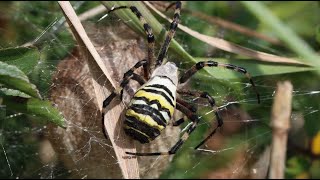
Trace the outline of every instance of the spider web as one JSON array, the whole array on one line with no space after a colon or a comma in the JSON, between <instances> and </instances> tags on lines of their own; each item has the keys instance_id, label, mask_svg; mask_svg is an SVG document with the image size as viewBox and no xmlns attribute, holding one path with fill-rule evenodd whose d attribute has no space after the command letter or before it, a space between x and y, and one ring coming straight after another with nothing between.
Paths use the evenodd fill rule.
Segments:
<instances>
[{"instance_id":1,"label":"spider web","mask_svg":"<svg viewBox=\"0 0 320 180\"><path fill-rule=\"evenodd\" d=\"M50 4L54 7L52 11L41 9L46 4L27 3L19 2L20 6L8 5L10 12L20 12L10 19L11 23L27 24L36 31L25 36L21 35L18 42L9 42L8 46L18 46L28 42L39 42L41 57L38 64L31 72L38 75L29 77L31 82L36 82L42 96L50 99L59 110L64 111L68 125L67 132L52 125L36 122L26 122L26 115L18 113L7 114L2 124L0 144L1 148L1 177L12 178L122 178L110 140L106 139L101 132L100 113L94 99L88 95L93 92L87 65L83 59L79 58L79 52L74 48L75 43L67 29L62 25L63 17L57 4ZM319 105L313 101L319 97L319 86L314 84L317 79L312 73L306 72L260 77L255 77L254 81L261 96L261 105L256 104L255 94L246 78L227 80L214 78L204 73L200 73L191 79L187 87L193 89L207 91L214 97L224 120L224 126L204 145L197 150L192 149L213 130L216 125L214 114L206 101L195 97L183 96L184 99L198 108L201 122L195 131L174 157L144 157L139 159L142 177L183 178L224 178L265 177L268 169L268 159L270 139L272 134L269 124L270 113L277 80L290 79L294 86L293 120L299 128L319 115ZM144 58L145 40L138 36L132 35L122 21L115 17L109 17L100 22L97 17L84 22L86 30L100 53L105 53L103 57L113 59L115 64L111 68L115 79L119 81L125 71L132 67L136 61L128 61L134 58L138 60ZM197 56L230 58L231 54L220 51L195 40L178 30L176 38L190 54ZM178 137L187 127L189 123L184 123L180 130L168 127L166 132L155 142L151 145L142 145L139 150L154 152L159 151L166 151L176 142ZM250 47L281 55L282 51L270 47L252 38L240 35ZM209 24L207 29L223 37L233 33ZM179 71L184 71L193 64L189 62L177 61L175 56L167 56L178 64ZM45 25L31 19L28 14L39 13L37 17L49 17ZM194 19L184 15L183 24L188 25L194 24ZM115 42L102 38L106 32ZM308 77L311 81L303 83L303 77ZM203 21L198 21L199 27L207 24ZM1 29L2 33L6 33L8 29ZM81 8L82 3L73 5ZM127 88L129 94L135 91ZM127 102L130 97L126 94Z\"/></svg>"}]
</instances>

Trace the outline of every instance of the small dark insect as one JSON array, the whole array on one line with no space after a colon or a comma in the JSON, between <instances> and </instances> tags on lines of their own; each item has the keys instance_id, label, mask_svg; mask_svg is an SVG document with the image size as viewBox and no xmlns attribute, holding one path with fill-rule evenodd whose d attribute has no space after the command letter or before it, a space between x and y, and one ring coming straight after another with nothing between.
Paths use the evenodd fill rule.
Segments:
<instances>
[{"instance_id":1,"label":"small dark insect","mask_svg":"<svg viewBox=\"0 0 320 180\"><path fill-rule=\"evenodd\" d=\"M136 92L129 105L125 113L124 130L126 134L142 143L148 143L156 138L166 126L172 118L175 108L183 113L192 123L173 147L167 152L140 153L126 152L126 154L141 156L145 156L168 155L175 154L178 150L188 138L190 134L194 131L198 124L200 119L196 114L196 108L186 102L183 99L177 98L176 93L191 95L191 96L205 98L209 103L213 109L218 122L217 126L208 136L194 148L196 149L206 142L216 131L220 127L223 125L223 121L218 112L218 109L215 104L215 100L206 92L183 90L177 90L178 84L184 83L198 71L205 67L223 67L244 74L250 81L257 95L258 103L260 103L260 97L250 76L246 69L230 64L224 64L213 61L207 61L199 62L194 65L188 70L182 74L180 78L178 76L178 69L173 62L163 62L165 57L171 40L174 36L176 30L180 19L181 1L175 2L175 9L174 16L165 40L156 59L154 55L154 49L155 39L151 28L142 16L138 9L134 6L122 6L113 8L107 12L109 13L116 10L128 8L138 17L142 24L147 36L148 44L148 57L136 63L135 66L125 73L119 89L113 91L103 102L103 112L105 112L106 108L118 94L122 100L123 89L128 83L132 79L138 82L141 86ZM141 66L144 70L144 78L133 72ZM178 126L186 120L182 118L173 122L173 126Z\"/></svg>"}]
</instances>

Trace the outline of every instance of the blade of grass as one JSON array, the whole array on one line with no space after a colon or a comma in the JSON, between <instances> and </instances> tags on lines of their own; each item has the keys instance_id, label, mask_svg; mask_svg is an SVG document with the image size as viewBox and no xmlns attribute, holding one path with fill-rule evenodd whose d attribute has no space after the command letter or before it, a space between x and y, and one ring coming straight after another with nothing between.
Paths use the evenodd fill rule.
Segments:
<instances>
[{"instance_id":1,"label":"blade of grass","mask_svg":"<svg viewBox=\"0 0 320 180\"><path fill-rule=\"evenodd\" d=\"M292 58L281 57L275 55L257 51L247 48L241 46L227 41L223 39L218 38L205 35L195 31L181 24L179 24L178 28L189 34L194 37L212 46L229 52L238 54L254 58L260 60L270 62L288 63L292 64L305 65L304 63L300 62L299 61ZM146 4L159 15L163 18L169 21L172 21L162 13L155 8L149 3L145 1L145 5Z\"/></svg>"},{"instance_id":2,"label":"blade of grass","mask_svg":"<svg viewBox=\"0 0 320 180\"><path fill-rule=\"evenodd\" d=\"M197 11L192 11L188 9L182 9L182 13L187 13L194 17L201 19L208 22L208 23L215 24L225 29L227 29L246 35L250 37L254 37L268 42L277 45L281 45L281 42L277 39L273 37L270 37L264 34L260 33L256 31L240 25L224 19L217 17L218 16L207 15L201 12ZM155 6L157 9L161 9L163 11L167 10L166 9L169 5L169 3L157 2L151 2L151 4ZM173 8L174 7L170 8L173 9Z\"/></svg>"},{"instance_id":3,"label":"blade of grass","mask_svg":"<svg viewBox=\"0 0 320 180\"><path fill-rule=\"evenodd\" d=\"M113 7L124 6L136 6L149 24L152 28L154 34L156 35L156 43L161 44L164 36L165 35L161 32L165 30L162 26L142 3L138 2L119 2L109 1L107 2L103 1L102 4L106 6L109 10ZM135 31L145 37L145 33L139 20L131 11L130 9L124 9L113 12L121 19L130 27ZM182 58L182 61L195 63L199 61L189 55L174 39L170 46L170 50L174 51L177 54ZM267 60L269 58L271 62L276 62L280 61L290 63L302 64L300 62L293 59L282 57L272 55L268 54ZM231 73L227 73L227 75L223 76L218 75L217 73L212 73L214 72L207 67L204 71L214 77L219 78L231 78L229 79L236 77ZM249 53L254 55L255 58L264 57L264 54L261 53L259 54L254 51ZM253 65L257 65L257 61L252 61L251 64L252 69L257 68ZM229 48L231 45L227 41L225 47ZM295 72L294 67L289 71L285 72ZM220 45L220 41L215 43L216 44ZM207 35L204 39L207 41ZM270 66L275 66L274 64L270 64ZM297 69L296 71L301 71L301 69ZM268 70L269 74L273 72ZM266 72L265 70L260 72ZM255 73L261 75L261 73ZM248 70L251 71L250 67ZM149 6L147 2L145 3ZM179 24L178 28L181 26ZM240 51L242 50L240 46Z\"/></svg>"},{"instance_id":4,"label":"blade of grass","mask_svg":"<svg viewBox=\"0 0 320 180\"><path fill-rule=\"evenodd\" d=\"M251 37L259 38L260 39L276 45L281 45L281 42L277 39L258 32L245 27L235 23L228 21L225 20L221 18L212 16L209 16L200 12L194 11L195 12L188 10L191 14L193 16L197 17L206 21L217 25L222 27L223 28L233 30L248 36Z\"/></svg>"},{"instance_id":5,"label":"blade of grass","mask_svg":"<svg viewBox=\"0 0 320 180\"><path fill-rule=\"evenodd\" d=\"M320 62L318 59L320 58L309 45L296 34L293 30L289 28L275 16L273 14L263 3L255 1L250 2L248 1L242 1L242 4L252 13L263 23L267 25L278 37L280 39L292 50L300 56L302 57L301 61L314 66L319 67L320 67Z\"/></svg>"},{"instance_id":6,"label":"blade of grass","mask_svg":"<svg viewBox=\"0 0 320 180\"><path fill-rule=\"evenodd\" d=\"M236 62L240 60L240 59L227 60L225 61L233 64L239 64L240 66L247 67L249 72L253 72L251 76L258 76L266 74L270 75L275 74L287 73L304 71L313 70L313 68L302 66L303 63L291 58L287 58L264 53L261 52L260 54L253 50L251 53L257 60L262 58L268 61L264 62L255 61L254 59L247 59L243 62ZM138 2L134 2L130 3L126 2L101 2L109 9L113 7L124 6L124 5L129 6L133 5L136 6L145 18L152 28L154 33L156 37L160 36L160 38L156 38L157 43L162 43L163 34L160 34L163 30L162 26L148 10L142 3ZM145 35L145 33L140 22L136 16L128 9L125 9L113 12L126 23L130 27L142 35ZM170 47L172 47L171 49L182 57L183 61L191 62L195 63L199 61L189 55L176 41L173 41ZM225 73L226 71L224 69L224 75L219 75L222 73L212 73L220 70L212 70L208 68L204 70L211 75L217 78L235 78L235 73ZM224 49L229 48L233 51L232 49L240 49L239 51L243 50L241 46L239 48L238 46L232 47L232 44L223 40L221 41L225 42ZM214 44L220 46L221 44L220 38L218 42L216 40ZM208 35L201 39L205 40L203 41L208 41ZM148 2L144 2L151 8L153 8L152 5L150 7ZM192 36L198 32L191 32ZM274 69L275 66L280 68L276 68L276 72ZM161 15L166 18L162 13L158 14ZM181 28L180 24L177 28ZM261 67L257 65L261 63ZM270 63L270 61L274 62L276 63ZM244 51L248 51L245 48Z\"/></svg>"}]
</instances>

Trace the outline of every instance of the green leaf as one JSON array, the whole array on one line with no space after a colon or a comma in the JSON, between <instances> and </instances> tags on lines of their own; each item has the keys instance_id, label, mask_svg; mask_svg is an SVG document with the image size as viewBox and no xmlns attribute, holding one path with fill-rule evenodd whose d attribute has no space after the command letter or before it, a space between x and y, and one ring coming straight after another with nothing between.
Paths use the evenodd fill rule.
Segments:
<instances>
[{"instance_id":1,"label":"green leaf","mask_svg":"<svg viewBox=\"0 0 320 180\"><path fill-rule=\"evenodd\" d=\"M30 98L32 97L20 91L12 89L4 88L0 88L0 93L4 95L11 96L16 96L26 98Z\"/></svg>"},{"instance_id":2,"label":"green leaf","mask_svg":"<svg viewBox=\"0 0 320 180\"><path fill-rule=\"evenodd\" d=\"M6 86L8 88L15 89L25 93L33 97L37 98L41 98L41 97L35 85L31 83L30 82L27 76L19 69L16 66L10 65L6 63L0 61L0 84L2 84Z\"/></svg>"},{"instance_id":3,"label":"green leaf","mask_svg":"<svg viewBox=\"0 0 320 180\"><path fill-rule=\"evenodd\" d=\"M30 48L24 47L18 47L20 48L15 48L1 49L0 52L0 61L4 62L10 65L13 65L17 67L27 75L33 71L39 61L40 55L40 53L38 49L37 48L29 47Z\"/></svg>"},{"instance_id":4,"label":"green leaf","mask_svg":"<svg viewBox=\"0 0 320 180\"><path fill-rule=\"evenodd\" d=\"M279 74L290 73L315 70L315 68L311 67L285 64L273 63L263 62L251 59L235 59L213 58L194 58L198 61L196 62L203 61L211 60L216 61L222 63L227 63L239 66L244 68L249 72L252 77L258 76ZM230 70L224 68L214 67L206 67L207 70L213 77L221 79L245 78L243 74Z\"/></svg>"},{"instance_id":5,"label":"green leaf","mask_svg":"<svg viewBox=\"0 0 320 180\"><path fill-rule=\"evenodd\" d=\"M48 101L41 100L34 98L25 98L10 96L2 95L3 99L2 105L5 105L7 110L8 109L18 112L37 117L43 119L47 120L61 127L65 128L65 120L58 110L52 106L50 102Z\"/></svg>"}]
</instances>

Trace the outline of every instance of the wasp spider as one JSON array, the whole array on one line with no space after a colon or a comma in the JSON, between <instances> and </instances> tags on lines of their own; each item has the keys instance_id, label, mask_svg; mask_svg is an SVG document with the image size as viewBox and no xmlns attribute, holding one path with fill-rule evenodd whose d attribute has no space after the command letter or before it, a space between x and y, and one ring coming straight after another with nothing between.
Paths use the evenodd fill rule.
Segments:
<instances>
[{"instance_id":1,"label":"wasp spider","mask_svg":"<svg viewBox=\"0 0 320 180\"><path fill-rule=\"evenodd\" d=\"M145 156L168 155L175 154L177 151L188 138L190 134L194 131L198 124L200 119L196 114L196 108L189 104L185 101L177 97L177 93L182 94L186 94L197 97L206 98L213 109L218 123L216 128L200 143L194 148L196 149L206 142L216 131L220 127L224 124L218 112L218 109L215 104L215 100L206 92L182 90L177 90L178 84L184 83L199 70L205 67L221 67L242 73L249 79L257 95L258 103L260 103L260 97L249 74L244 68L229 64L224 64L213 61L198 62L178 78L178 67L173 63L163 61L168 49L171 40L174 36L176 30L180 19L181 2L179 0L175 5L174 17L166 36L164 43L161 48L157 59L154 55L154 49L155 39L151 28L137 8L134 6L122 6L113 8L107 12L109 13L116 10L128 8L138 17L142 24L147 36L148 44L148 54L147 59L142 60L135 64L135 66L125 73L119 89L112 92L103 102L103 112L105 112L106 108L118 94L122 100L123 89L131 79L137 81L141 86L134 95L125 113L124 130L126 134L142 143L148 143L156 138L168 124L173 115L175 108L183 113L192 123L173 147L167 152L138 153L126 152L126 154L141 156ZM135 70L141 67L144 69L144 78L134 72ZM173 122L173 126L177 126L186 121L182 118Z\"/></svg>"}]
</instances>

